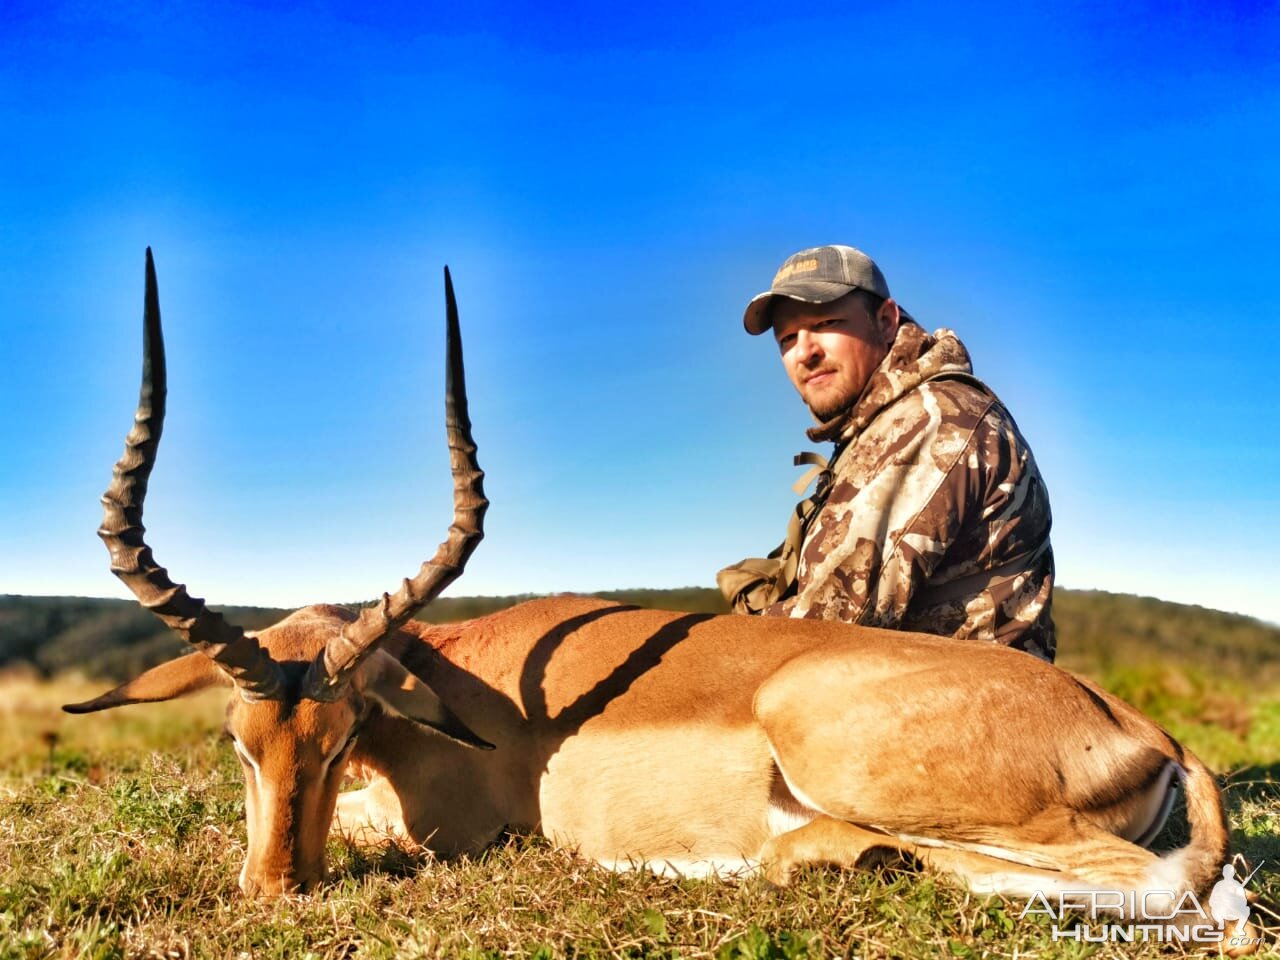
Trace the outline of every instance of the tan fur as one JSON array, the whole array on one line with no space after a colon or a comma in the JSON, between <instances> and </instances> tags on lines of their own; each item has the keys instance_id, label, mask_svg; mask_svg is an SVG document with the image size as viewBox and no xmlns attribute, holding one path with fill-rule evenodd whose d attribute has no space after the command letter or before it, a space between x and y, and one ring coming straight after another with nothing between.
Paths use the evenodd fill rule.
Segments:
<instances>
[{"instance_id":1,"label":"tan fur","mask_svg":"<svg viewBox=\"0 0 1280 960\"><path fill-rule=\"evenodd\" d=\"M433 628L411 623L416 640L403 635L391 642L396 655L430 684L479 735L499 745L495 754L480 756L416 735L429 758L384 757L365 739L359 748L368 763L402 784L448 766L452 790L474 799L442 811L428 790L399 789L398 798L428 798L405 808L404 832L445 853L483 846L501 823L540 829L557 842L602 862L757 862L770 857L771 824L777 823L779 767L793 807L897 837L924 837L949 849L904 845L917 858L953 871L975 886L1000 886L1004 874L1042 875L1016 866L1016 857L1053 874L1058 882L1139 886L1157 857L1125 839L1147 831L1168 787L1170 765L1199 764L1154 723L1090 683L1008 648L819 622L657 613L577 598L550 598L467 624ZM1219 798L1198 783L1195 868L1185 882L1201 891L1225 856L1226 835ZM389 818L371 806L370 820Z\"/></svg>"},{"instance_id":2,"label":"tan fur","mask_svg":"<svg viewBox=\"0 0 1280 960\"><path fill-rule=\"evenodd\" d=\"M259 770L246 761L249 849L241 886L258 894L309 888L323 875L323 845L330 826L359 843L394 838L450 856L481 849L507 828L536 830L589 858L623 869L647 863L666 872L724 873L760 865L778 883L807 861L855 865L869 856L903 856L953 873L976 890L1021 892L1035 884L1143 889L1161 865L1198 894L1211 884L1227 850L1221 802L1206 770L1153 722L1088 682L1009 648L823 622L658 612L568 596L534 601L469 623L435 626L411 622L361 667L346 695L332 704L301 700L250 702L233 694L227 727ZM312 659L353 615L340 607L311 607L256 635L258 641L289 678ZM1171 764L1187 773L1194 837L1177 861L1161 859L1126 839L1147 832L1169 786ZM160 680L144 677L93 703L118 705L132 686L158 699ZM345 771L367 780L366 789L337 796ZM497 746L487 753L439 735L438 729L462 741L473 735ZM359 729L350 754L337 751Z\"/></svg>"}]
</instances>

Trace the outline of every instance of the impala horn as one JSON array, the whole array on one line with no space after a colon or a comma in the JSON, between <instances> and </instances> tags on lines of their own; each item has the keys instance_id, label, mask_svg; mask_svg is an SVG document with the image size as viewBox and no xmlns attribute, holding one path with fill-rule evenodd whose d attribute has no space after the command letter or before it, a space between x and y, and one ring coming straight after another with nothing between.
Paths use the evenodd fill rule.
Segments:
<instances>
[{"instance_id":1,"label":"impala horn","mask_svg":"<svg viewBox=\"0 0 1280 960\"><path fill-rule=\"evenodd\" d=\"M444 268L447 320L446 351L446 427L454 489L454 518L446 539L412 579L405 579L395 595L384 594L379 602L366 608L333 639L311 665L303 687L303 695L318 700L332 700L340 697L356 668L389 636L463 573L466 562L483 536L483 518L489 503L483 492L483 472L479 467L468 413L458 312L448 267Z\"/></svg>"},{"instance_id":2,"label":"impala horn","mask_svg":"<svg viewBox=\"0 0 1280 960\"><path fill-rule=\"evenodd\" d=\"M110 554L112 571L146 608L229 675L246 699L269 699L281 696L284 682L278 667L253 639L207 606L204 600L189 596L184 585L172 583L165 569L158 565L144 539L143 506L162 431L166 397L166 371L155 268L150 247L146 250L146 284L144 306L144 356L141 389L134 425L127 437L124 454L114 467L112 482L103 496L104 520L98 532Z\"/></svg>"}]
</instances>

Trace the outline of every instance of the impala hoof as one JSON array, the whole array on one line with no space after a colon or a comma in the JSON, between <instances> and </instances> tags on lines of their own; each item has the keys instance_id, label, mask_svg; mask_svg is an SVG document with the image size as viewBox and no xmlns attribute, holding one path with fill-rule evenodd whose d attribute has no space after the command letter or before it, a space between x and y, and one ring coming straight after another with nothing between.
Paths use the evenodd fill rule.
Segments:
<instances>
[{"instance_id":1,"label":"impala hoof","mask_svg":"<svg viewBox=\"0 0 1280 960\"><path fill-rule=\"evenodd\" d=\"M761 852L761 872L764 878L770 885L781 888L789 886L800 864L797 860L783 853L780 849L779 838L773 838L764 845Z\"/></svg>"}]
</instances>

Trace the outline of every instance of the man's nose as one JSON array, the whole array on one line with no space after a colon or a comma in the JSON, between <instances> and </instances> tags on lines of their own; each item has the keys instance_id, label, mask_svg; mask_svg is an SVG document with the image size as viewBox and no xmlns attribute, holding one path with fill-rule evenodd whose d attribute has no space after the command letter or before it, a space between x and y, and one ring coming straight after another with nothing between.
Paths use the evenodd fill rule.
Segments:
<instances>
[{"instance_id":1,"label":"man's nose","mask_svg":"<svg viewBox=\"0 0 1280 960\"><path fill-rule=\"evenodd\" d=\"M809 330L802 329L797 332L796 347L796 355L799 362L808 365L821 359L822 351L818 341Z\"/></svg>"}]
</instances>

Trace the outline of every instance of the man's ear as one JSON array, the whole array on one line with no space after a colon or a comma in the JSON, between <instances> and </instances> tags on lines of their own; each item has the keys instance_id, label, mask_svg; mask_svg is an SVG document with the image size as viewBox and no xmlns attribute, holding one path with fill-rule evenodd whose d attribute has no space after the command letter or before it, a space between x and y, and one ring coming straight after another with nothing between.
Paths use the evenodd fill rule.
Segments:
<instances>
[{"instance_id":1,"label":"man's ear","mask_svg":"<svg viewBox=\"0 0 1280 960\"><path fill-rule=\"evenodd\" d=\"M896 337L901 318L900 308L892 298L887 298L882 302L876 316L876 321L884 338L885 346L891 346Z\"/></svg>"},{"instance_id":2,"label":"man's ear","mask_svg":"<svg viewBox=\"0 0 1280 960\"><path fill-rule=\"evenodd\" d=\"M371 655L363 668L365 676L364 694L382 705L388 712L428 727L459 743L478 749L493 750L494 745L478 737L461 719L456 716L427 685L386 652L380 650Z\"/></svg>"},{"instance_id":3,"label":"man's ear","mask_svg":"<svg viewBox=\"0 0 1280 960\"><path fill-rule=\"evenodd\" d=\"M146 671L134 679L96 698L81 703L64 705L63 711L74 714L83 714L135 703L167 701L191 694L215 685L231 685L231 680L205 653L195 652L165 663Z\"/></svg>"}]
</instances>

